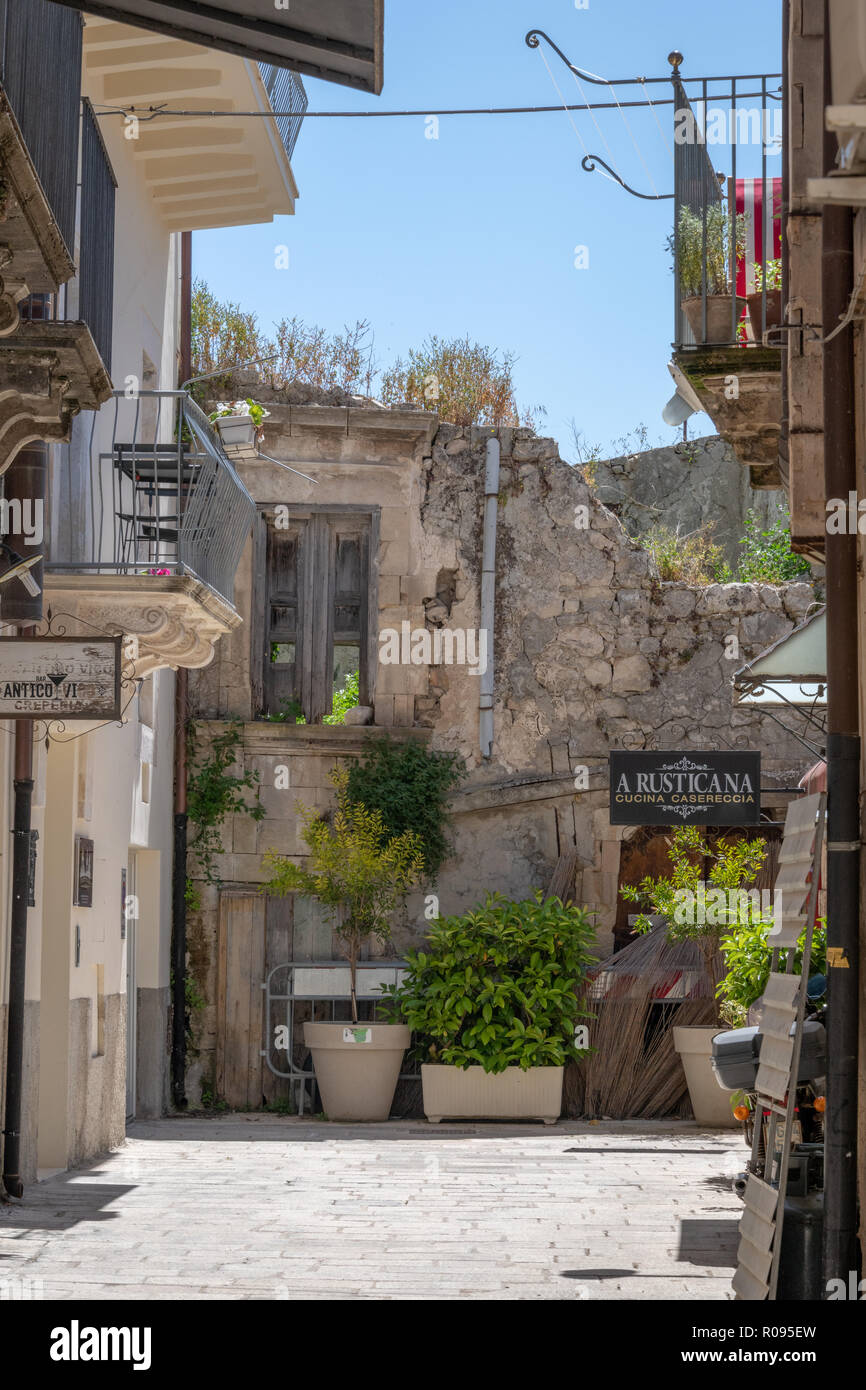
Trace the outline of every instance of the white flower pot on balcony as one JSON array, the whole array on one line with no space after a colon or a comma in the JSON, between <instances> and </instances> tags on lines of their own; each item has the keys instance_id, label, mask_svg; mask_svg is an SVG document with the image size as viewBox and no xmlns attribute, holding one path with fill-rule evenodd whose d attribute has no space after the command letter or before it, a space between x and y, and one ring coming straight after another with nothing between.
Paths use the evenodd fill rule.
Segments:
<instances>
[{"instance_id":1,"label":"white flower pot on balcony","mask_svg":"<svg viewBox=\"0 0 866 1390\"><path fill-rule=\"evenodd\" d=\"M214 423L219 433L222 445L229 458L252 459L258 456L257 439L257 428L251 416L247 415L219 416Z\"/></svg>"}]
</instances>

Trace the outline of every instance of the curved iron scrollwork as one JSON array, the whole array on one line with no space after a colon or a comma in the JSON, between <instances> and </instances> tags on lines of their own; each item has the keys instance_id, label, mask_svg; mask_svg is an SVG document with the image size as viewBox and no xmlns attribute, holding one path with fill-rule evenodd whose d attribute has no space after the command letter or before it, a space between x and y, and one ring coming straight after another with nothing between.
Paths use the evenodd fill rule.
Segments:
<instances>
[{"instance_id":1,"label":"curved iron scrollwork","mask_svg":"<svg viewBox=\"0 0 866 1390\"><path fill-rule=\"evenodd\" d=\"M613 179L632 195L642 199L651 201L673 199L675 194L650 194L642 193L628 185L601 157L595 154L588 154L581 160L581 167L587 172L594 172L597 165L601 165Z\"/></svg>"},{"instance_id":2,"label":"curved iron scrollwork","mask_svg":"<svg viewBox=\"0 0 866 1390\"><path fill-rule=\"evenodd\" d=\"M584 72L575 66L552 39L543 31L535 29L528 32L525 37L525 42L528 47L535 49L539 47L542 39L547 43L554 52L558 55L565 65L581 79L591 82L597 85L609 85L607 81Z\"/></svg>"}]
</instances>

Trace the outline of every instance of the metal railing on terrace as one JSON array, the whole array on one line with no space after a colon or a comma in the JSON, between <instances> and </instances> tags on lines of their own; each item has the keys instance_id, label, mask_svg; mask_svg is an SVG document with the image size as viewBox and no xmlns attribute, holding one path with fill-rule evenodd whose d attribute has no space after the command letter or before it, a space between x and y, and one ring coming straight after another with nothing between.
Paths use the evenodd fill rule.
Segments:
<instances>
[{"instance_id":1,"label":"metal railing on terrace","mask_svg":"<svg viewBox=\"0 0 866 1390\"><path fill-rule=\"evenodd\" d=\"M765 346L782 320L782 105L778 75L688 80L701 94L688 96L677 66L672 75L674 98L674 224L670 241L674 274L674 347L678 350L709 346Z\"/></svg>"},{"instance_id":2,"label":"metal railing on terrace","mask_svg":"<svg viewBox=\"0 0 866 1390\"><path fill-rule=\"evenodd\" d=\"M87 323L103 362L110 375L113 314L115 199L116 181L92 106L87 99L82 104L80 227L78 317Z\"/></svg>"},{"instance_id":3,"label":"metal railing on terrace","mask_svg":"<svg viewBox=\"0 0 866 1390\"><path fill-rule=\"evenodd\" d=\"M117 390L112 401L93 417L88 477L80 480L86 499L82 525L75 533L66 559L49 559L45 568L54 572L138 575L144 577L189 575L202 581L224 599L232 603L235 574L255 516L255 504L234 469L207 417L185 391L141 391L132 398ZM113 412L110 449L98 443L98 432L107 412Z\"/></svg>"},{"instance_id":4,"label":"metal railing on terrace","mask_svg":"<svg viewBox=\"0 0 866 1390\"><path fill-rule=\"evenodd\" d=\"M0 0L0 83L23 136L37 174L69 252L74 248L82 50L82 16L79 11L44 0Z\"/></svg>"},{"instance_id":5,"label":"metal railing on terrace","mask_svg":"<svg viewBox=\"0 0 866 1390\"><path fill-rule=\"evenodd\" d=\"M308 104L308 98L301 77L289 69L268 64L260 63L259 70L269 97L272 109L280 114L276 116L276 122L287 157L291 160Z\"/></svg>"}]
</instances>

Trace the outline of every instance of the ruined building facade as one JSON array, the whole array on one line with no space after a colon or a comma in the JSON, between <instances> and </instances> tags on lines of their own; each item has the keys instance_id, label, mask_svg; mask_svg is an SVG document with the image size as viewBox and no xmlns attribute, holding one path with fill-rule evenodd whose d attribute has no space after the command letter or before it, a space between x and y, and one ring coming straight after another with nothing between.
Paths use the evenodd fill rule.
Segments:
<instances>
[{"instance_id":1,"label":"ruined building facade","mask_svg":"<svg viewBox=\"0 0 866 1390\"><path fill-rule=\"evenodd\" d=\"M454 427L423 411L349 404L290 404L274 399L269 407L262 457L238 466L257 507L256 529L239 571L235 598L244 624L219 644L212 664L191 677L192 714L206 736L240 720L243 769L258 773L264 819L236 816L227 824L216 868L222 887L198 882L201 909L189 919L189 969L205 1005L196 1012L188 1078L191 1101L205 1088L235 1104L256 1105L273 1090L260 1062L263 972L284 960L332 957L330 927L304 902L270 900L261 893L266 850L303 856L296 802L325 809L333 800L329 771L385 733L459 752L469 773L453 799L452 852L433 885L443 915L468 909L493 890L517 900L547 887L560 856L577 851L576 898L597 913L598 955L609 952L617 918L622 844L633 832L608 822L607 760L610 748L753 748L763 752L764 813L777 820L809 759L794 739L764 715L733 706L730 679L734 670L801 621L816 598L811 584L690 586L658 581L649 558L559 454L556 443L524 429L500 429L493 624L485 654L493 669L493 736L489 756L483 756L480 708L482 545L488 429ZM361 707L342 727L318 723L337 673L358 667ZM424 898L412 896L394 942L398 952L425 934ZM249 998L229 999L232 959L248 963ZM297 699L308 721L297 724L288 696ZM234 1057L232 1087L226 1082L225 1057Z\"/></svg>"}]
</instances>

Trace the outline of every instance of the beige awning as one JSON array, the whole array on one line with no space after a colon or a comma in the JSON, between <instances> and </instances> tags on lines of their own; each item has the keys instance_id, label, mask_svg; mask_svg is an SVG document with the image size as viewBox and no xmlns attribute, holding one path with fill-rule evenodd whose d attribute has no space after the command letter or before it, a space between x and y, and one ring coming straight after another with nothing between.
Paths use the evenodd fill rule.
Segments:
<instances>
[{"instance_id":1,"label":"beige awning","mask_svg":"<svg viewBox=\"0 0 866 1390\"><path fill-rule=\"evenodd\" d=\"M735 704L826 706L827 670L826 641L826 610L822 607L786 636L760 654L754 661L735 672L732 679Z\"/></svg>"}]
</instances>

